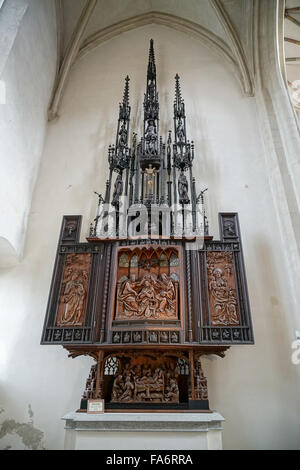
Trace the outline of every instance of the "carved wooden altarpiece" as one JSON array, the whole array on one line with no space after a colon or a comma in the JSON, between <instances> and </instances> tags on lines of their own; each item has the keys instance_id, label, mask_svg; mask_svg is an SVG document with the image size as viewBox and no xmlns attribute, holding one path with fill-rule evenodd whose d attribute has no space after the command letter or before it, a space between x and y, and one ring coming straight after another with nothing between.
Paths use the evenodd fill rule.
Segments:
<instances>
[{"instance_id":1,"label":"carved wooden altarpiece","mask_svg":"<svg viewBox=\"0 0 300 470\"><path fill-rule=\"evenodd\" d=\"M234 344L253 344L253 337L238 217L236 213L219 213L220 239L216 241L210 236L204 203L204 189L198 196L193 175L194 143L187 140L185 106L181 94L178 74L175 79L174 124L174 143L170 131L166 145L159 136L159 110L153 42L151 40L147 76L147 85L144 100L144 121L143 136L138 144L136 133L129 147L129 128L131 109L129 105L129 77L126 78L123 100L120 106L115 145L108 148L109 175L104 196L98 194L98 210L86 242L80 242L81 216L64 216L59 240L41 344L59 344L64 346L72 357L89 354L94 360L82 397L81 408L86 408L87 399L104 398L106 409L209 409L207 381L202 368L201 357L214 354L223 357L227 349Z\"/></svg>"}]
</instances>

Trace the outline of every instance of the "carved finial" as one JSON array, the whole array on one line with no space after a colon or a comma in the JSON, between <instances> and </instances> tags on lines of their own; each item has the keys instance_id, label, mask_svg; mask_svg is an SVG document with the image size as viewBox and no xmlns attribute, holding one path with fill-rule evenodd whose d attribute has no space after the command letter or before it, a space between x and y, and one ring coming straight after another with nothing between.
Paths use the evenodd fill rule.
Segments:
<instances>
[{"instance_id":1,"label":"carved finial","mask_svg":"<svg viewBox=\"0 0 300 470\"><path fill-rule=\"evenodd\" d=\"M176 83L175 84L175 103L178 107L179 105L179 104L183 102L183 100L181 96L180 81L179 83L180 78L178 74L176 74L175 79Z\"/></svg>"},{"instance_id":2,"label":"carved finial","mask_svg":"<svg viewBox=\"0 0 300 470\"><path fill-rule=\"evenodd\" d=\"M152 81L156 79L156 67L155 62L154 47L154 43L152 38L150 41L149 57L147 79Z\"/></svg>"},{"instance_id":3,"label":"carved finial","mask_svg":"<svg viewBox=\"0 0 300 470\"><path fill-rule=\"evenodd\" d=\"M129 83L130 79L128 75L127 75L125 79L125 85L123 97L123 106L129 107Z\"/></svg>"},{"instance_id":4,"label":"carved finial","mask_svg":"<svg viewBox=\"0 0 300 470\"><path fill-rule=\"evenodd\" d=\"M119 119L128 120L129 120L130 116L129 94L129 81L130 79L128 75L127 75L125 79L125 84L122 103L120 103L120 106Z\"/></svg>"}]
</instances>

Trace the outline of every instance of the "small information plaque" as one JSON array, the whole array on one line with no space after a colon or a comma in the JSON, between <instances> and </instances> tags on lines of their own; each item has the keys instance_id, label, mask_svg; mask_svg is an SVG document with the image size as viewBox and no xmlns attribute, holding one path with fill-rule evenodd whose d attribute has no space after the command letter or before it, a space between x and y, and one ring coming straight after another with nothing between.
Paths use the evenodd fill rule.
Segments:
<instances>
[{"instance_id":1,"label":"small information plaque","mask_svg":"<svg viewBox=\"0 0 300 470\"><path fill-rule=\"evenodd\" d=\"M102 399L90 399L88 400L87 409L87 413L92 414L99 414L104 413L104 400Z\"/></svg>"}]
</instances>

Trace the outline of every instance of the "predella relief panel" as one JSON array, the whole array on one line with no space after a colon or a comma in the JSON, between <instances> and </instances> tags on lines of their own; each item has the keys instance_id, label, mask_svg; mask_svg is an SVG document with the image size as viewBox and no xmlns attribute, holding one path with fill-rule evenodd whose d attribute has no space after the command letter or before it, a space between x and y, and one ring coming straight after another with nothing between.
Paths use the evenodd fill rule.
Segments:
<instances>
[{"instance_id":1,"label":"predella relief panel","mask_svg":"<svg viewBox=\"0 0 300 470\"><path fill-rule=\"evenodd\" d=\"M154 361L150 362L145 360L141 363L138 358L132 358L129 362L125 363L120 361L120 366L113 383L111 398L111 402L168 402L179 403L178 375L176 371L174 361L169 360L167 364L160 360L154 365Z\"/></svg>"}]
</instances>

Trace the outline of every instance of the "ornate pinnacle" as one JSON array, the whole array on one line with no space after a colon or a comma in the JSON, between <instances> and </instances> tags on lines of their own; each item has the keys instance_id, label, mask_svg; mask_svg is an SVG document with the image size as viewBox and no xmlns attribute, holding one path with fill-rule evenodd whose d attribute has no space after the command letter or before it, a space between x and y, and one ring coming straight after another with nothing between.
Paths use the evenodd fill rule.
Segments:
<instances>
[{"instance_id":1,"label":"ornate pinnacle","mask_svg":"<svg viewBox=\"0 0 300 470\"><path fill-rule=\"evenodd\" d=\"M125 85L123 97L123 106L129 107L129 83L130 79L128 75L127 75L125 79Z\"/></svg>"},{"instance_id":2,"label":"ornate pinnacle","mask_svg":"<svg viewBox=\"0 0 300 470\"><path fill-rule=\"evenodd\" d=\"M153 45L154 43L152 38L150 41L149 57L148 66L147 79L151 81L152 81L156 79L156 67L155 62L154 49Z\"/></svg>"},{"instance_id":3,"label":"ornate pinnacle","mask_svg":"<svg viewBox=\"0 0 300 470\"><path fill-rule=\"evenodd\" d=\"M120 102L120 106L119 119L128 120L130 115L129 96L129 83L130 77L129 79L128 74L125 79L125 86L123 96L123 100L121 104Z\"/></svg>"},{"instance_id":4,"label":"ornate pinnacle","mask_svg":"<svg viewBox=\"0 0 300 470\"><path fill-rule=\"evenodd\" d=\"M180 82L179 81L180 78L178 74L176 74L175 79L176 83L175 84L175 99L174 103L177 107L177 109L182 102L183 104L183 100L181 96Z\"/></svg>"}]
</instances>

